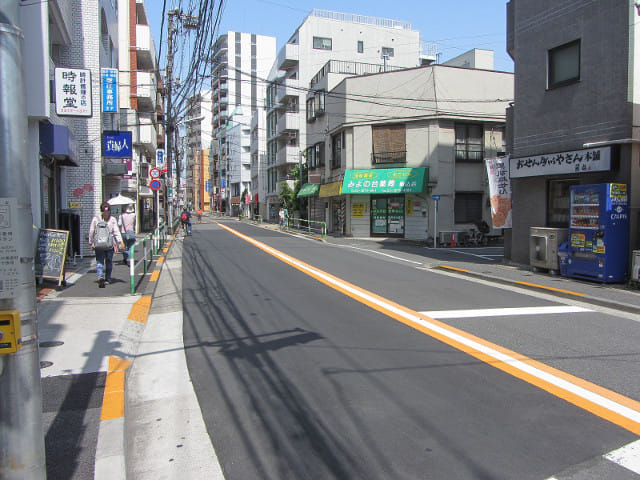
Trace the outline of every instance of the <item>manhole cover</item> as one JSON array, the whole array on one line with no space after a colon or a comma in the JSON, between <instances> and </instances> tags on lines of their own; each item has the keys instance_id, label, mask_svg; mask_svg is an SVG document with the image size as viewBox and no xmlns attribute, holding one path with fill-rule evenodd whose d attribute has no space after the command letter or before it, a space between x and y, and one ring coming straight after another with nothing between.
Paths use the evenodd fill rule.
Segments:
<instances>
[{"instance_id":1,"label":"manhole cover","mask_svg":"<svg viewBox=\"0 0 640 480\"><path fill-rule=\"evenodd\" d=\"M41 361L40 364L40 368L42 369L50 367L53 365L53 362L47 361Z\"/></svg>"},{"instance_id":2,"label":"manhole cover","mask_svg":"<svg viewBox=\"0 0 640 480\"><path fill-rule=\"evenodd\" d=\"M39 345L40 347L45 348L55 347L60 346L64 344L64 342L60 341L47 341L45 342L41 342Z\"/></svg>"}]
</instances>

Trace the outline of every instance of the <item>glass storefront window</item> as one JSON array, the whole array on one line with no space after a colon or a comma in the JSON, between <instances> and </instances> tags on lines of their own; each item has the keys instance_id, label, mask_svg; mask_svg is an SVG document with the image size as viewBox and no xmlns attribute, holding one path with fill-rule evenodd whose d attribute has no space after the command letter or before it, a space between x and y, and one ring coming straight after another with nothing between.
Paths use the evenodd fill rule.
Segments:
<instances>
[{"instance_id":1,"label":"glass storefront window","mask_svg":"<svg viewBox=\"0 0 640 480\"><path fill-rule=\"evenodd\" d=\"M567 228L569 223L570 195L570 186L579 184L579 180L575 178L570 179L556 180L549 180L548 185L547 216L547 226L552 227Z\"/></svg>"},{"instance_id":2,"label":"glass storefront window","mask_svg":"<svg viewBox=\"0 0 640 480\"><path fill-rule=\"evenodd\" d=\"M405 202L404 196L376 196L371 198L371 236L393 236L404 237L404 224Z\"/></svg>"}]
</instances>

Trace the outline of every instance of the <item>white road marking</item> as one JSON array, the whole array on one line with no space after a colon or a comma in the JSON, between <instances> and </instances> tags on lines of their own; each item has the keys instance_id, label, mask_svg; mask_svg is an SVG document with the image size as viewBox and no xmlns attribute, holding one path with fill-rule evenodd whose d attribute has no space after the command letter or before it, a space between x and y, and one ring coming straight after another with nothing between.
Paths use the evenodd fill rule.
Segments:
<instances>
[{"instance_id":1,"label":"white road marking","mask_svg":"<svg viewBox=\"0 0 640 480\"><path fill-rule=\"evenodd\" d=\"M505 308L447 310L439 311L421 311L420 313L436 319L480 317L499 316L531 315L569 313L591 312L594 310L576 306L545 306L543 307L527 307Z\"/></svg>"},{"instance_id":2,"label":"white road marking","mask_svg":"<svg viewBox=\"0 0 640 480\"><path fill-rule=\"evenodd\" d=\"M339 245L340 248L348 248L365 252L383 256L398 260L418 265L422 265L424 263L410 260L385 253L374 250L352 246Z\"/></svg>"},{"instance_id":3,"label":"white road marking","mask_svg":"<svg viewBox=\"0 0 640 480\"><path fill-rule=\"evenodd\" d=\"M605 455L603 457L635 473L640 474L640 440L638 440L611 452Z\"/></svg>"}]
</instances>

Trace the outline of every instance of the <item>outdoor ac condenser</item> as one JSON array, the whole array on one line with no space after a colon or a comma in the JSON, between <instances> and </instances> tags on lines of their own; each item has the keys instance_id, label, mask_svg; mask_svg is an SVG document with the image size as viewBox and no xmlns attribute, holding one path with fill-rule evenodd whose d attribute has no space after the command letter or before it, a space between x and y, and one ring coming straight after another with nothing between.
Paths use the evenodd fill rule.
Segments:
<instances>
[{"instance_id":1,"label":"outdoor ac condenser","mask_svg":"<svg viewBox=\"0 0 640 480\"><path fill-rule=\"evenodd\" d=\"M530 227L530 265L535 269L540 268L555 272L559 272L558 251L558 247L568 239L568 229L564 228Z\"/></svg>"}]
</instances>

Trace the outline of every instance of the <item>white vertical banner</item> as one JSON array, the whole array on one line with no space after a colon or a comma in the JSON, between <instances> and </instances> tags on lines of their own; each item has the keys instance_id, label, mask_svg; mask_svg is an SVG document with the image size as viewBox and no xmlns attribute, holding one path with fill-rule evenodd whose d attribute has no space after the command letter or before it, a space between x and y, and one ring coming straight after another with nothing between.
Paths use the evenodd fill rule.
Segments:
<instances>
[{"instance_id":1,"label":"white vertical banner","mask_svg":"<svg viewBox=\"0 0 640 480\"><path fill-rule=\"evenodd\" d=\"M512 228L512 212L511 189L511 182L509 172L509 156L489 159L485 159L485 163L487 170L489 185L491 211L493 228Z\"/></svg>"}]
</instances>

